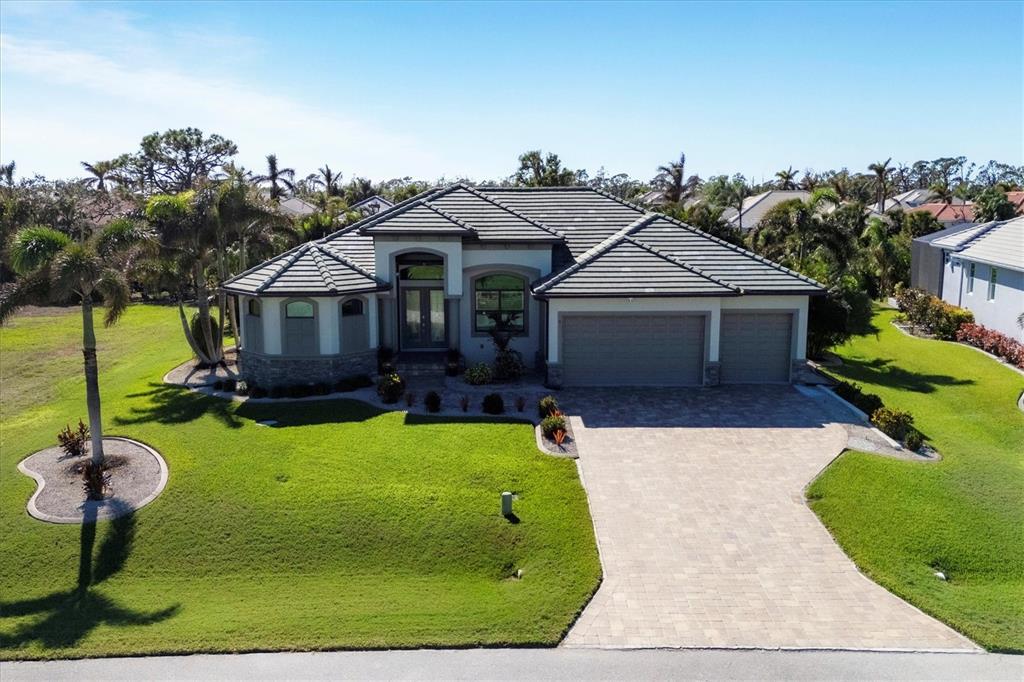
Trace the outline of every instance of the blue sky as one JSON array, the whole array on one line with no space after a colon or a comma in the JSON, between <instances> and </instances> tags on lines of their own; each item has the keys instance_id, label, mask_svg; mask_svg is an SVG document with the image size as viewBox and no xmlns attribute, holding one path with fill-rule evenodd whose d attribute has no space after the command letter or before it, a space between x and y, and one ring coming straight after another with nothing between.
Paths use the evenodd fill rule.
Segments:
<instances>
[{"instance_id":1,"label":"blue sky","mask_svg":"<svg viewBox=\"0 0 1024 682\"><path fill-rule=\"evenodd\" d=\"M861 169L892 155L897 162L951 155L1024 164L1024 2L706 4L632 3L325 4L317 3L2 3L0 13L0 161L16 160L21 174L78 175L79 164L134 150L146 132L193 125L236 140L241 164L255 169L271 151L303 175L323 164L378 180L397 176L499 178L513 172L519 152L535 148L557 152L568 166L650 178L656 167L686 151L690 173L741 172L756 180L784 167Z\"/></svg>"}]
</instances>

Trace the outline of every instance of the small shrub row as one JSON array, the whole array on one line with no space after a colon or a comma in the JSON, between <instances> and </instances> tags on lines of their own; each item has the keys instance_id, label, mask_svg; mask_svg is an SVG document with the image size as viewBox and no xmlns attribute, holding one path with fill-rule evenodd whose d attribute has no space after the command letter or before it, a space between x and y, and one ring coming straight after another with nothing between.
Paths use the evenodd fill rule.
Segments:
<instances>
[{"instance_id":1,"label":"small shrub row","mask_svg":"<svg viewBox=\"0 0 1024 682\"><path fill-rule=\"evenodd\" d=\"M940 339L953 340L962 325L975 322L971 311L950 304L924 290L916 288L900 288L895 294L897 305L905 320L913 326L926 330Z\"/></svg>"},{"instance_id":2,"label":"small shrub row","mask_svg":"<svg viewBox=\"0 0 1024 682\"><path fill-rule=\"evenodd\" d=\"M538 400L538 417L542 420L558 412L559 410L559 404L557 400L554 396L548 395Z\"/></svg>"},{"instance_id":3,"label":"small shrub row","mask_svg":"<svg viewBox=\"0 0 1024 682\"><path fill-rule=\"evenodd\" d=\"M491 383L493 379L493 372L490 366L485 363L478 363L467 368L464 374L464 380L471 385L485 385Z\"/></svg>"},{"instance_id":4,"label":"small shrub row","mask_svg":"<svg viewBox=\"0 0 1024 682\"><path fill-rule=\"evenodd\" d=\"M333 383L321 382L272 386L268 388L252 382L237 382L233 380L216 381L213 385L214 390L233 392L237 391L252 398L297 398L328 395L333 392L349 392L362 388L372 386L374 382L366 375L358 375L353 377L346 377Z\"/></svg>"},{"instance_id":5,"label":"small shrub row","mask_svg":"<svg viewBox=\"0 0 1024 682\"><path fill-rule=\"evenodd\" d=\"M969 323L961 326L956 335L956 340L974 346L999 357L1016 367L1024 369L1024 344L1006 335L978 324Z\"/></svg>"},{"instance_id":6,"label":"small shrub row","mask_svg":"<svg viewBox=\"0 0 1024 682\"><path fill-rule=\"evenodd\" d=\"M864 392L858 384L853 384L843 381L833 388L835 393L848 402L855 406L867 415L871 415L877 410L883 407L883 403L880 397L874 394Z\"/></svg>"}]
</instances>

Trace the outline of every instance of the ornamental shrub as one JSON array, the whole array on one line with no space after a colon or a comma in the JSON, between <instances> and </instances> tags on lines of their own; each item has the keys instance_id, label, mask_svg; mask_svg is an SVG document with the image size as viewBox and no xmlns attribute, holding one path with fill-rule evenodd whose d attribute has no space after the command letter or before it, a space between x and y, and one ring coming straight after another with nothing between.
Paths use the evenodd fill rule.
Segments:
<instances>
[{"instance_id":1,"label":"ornamental shrub","mask_svg":"<svg viewBox=\"0 0 1024 682\"><path fill-rule=\"evenodd\" d=\"M74 431L68 424L58 435L58 442L66 458L78 458L86 455L86 445L89 439L89 429L80 418L77 427Z\"/></svg>"},{"instance_id":2,"label":"ornamental shrub","mask_svg":"<svg viewBox=\"0 0 1024 682\"><path fill-rule=\"evenodd\" d=\"M903 441L906 448L914 452L918 452L923 445L924 438L922 433L916 428L912 426L908 428Z\"/></svg>"},{"instance_id":3,"label":"ornamental shrub","mask_svg":"<svg viewBox=\"0 0 1024 682\"><path fill-rule=\"evenodd\" d=\"M517 350L505 349L497 351L495 357L493 375L495 379L502 381L513 381L519 379L523 374L525 369L521 354Z\"/></svg>"},{"instance_id":4,"label":"ornamental shrub","mask_svg":"<svg viewBox=\"0 0 1024 682\"><path fill-rule=\"evenodd\" d=\"M464 380L471 385L485 385L491 383L493 378L493 373L490 366L484 363L478 363L466 369L464 376Z\"/></svg>"},{"instance_id":5,"label":"ornamental shrub","mask_svg":"<svg viewBox=\"0 0 1024 682\"><path fill-rule=\"evenodd\" d=\"M915 288L900 288L895 295L896 301L905 321L916 327L924 329L941 339L950 340L954 339L960 326L974 321L973 313L948 303L924 290Z\"/></svg>"},{"instance_id":6,"label":"ornamental shrub","mask_svg":"<svg viewBox=\"0 0 1024 682\"><path fill-rule=\"evenodd\" d=\"M377 393L384 403L389 404L396 403L402 396L405 392L405 388L406 384L405 380L396 373L392 372L384 375L379 379L377 386Z\"/></svg>"},{"instance_id":7,"label":"ornamental shrub","mask_svg":"<svg viewBox=\"0 0 1024 682\"><path fill-rule=\"evenodd\" d=\"M498 415L504 413L504 405L502 397L496 393L492 393L484 396L482 403L482 409L485 414Z\"/></svg>"},{"instance_id":8,"label":"ornamental shrub","mask_svg":"<svg viewBox=\"0 0 1024 682\"><path fill-rule=\"evenodd\" d=\"M550 415L541 420L540 427L542 432L545 437L552 440L554 439L554 434L558 431L566 431L566 422L564 416L560 415Z\"/></svg>"},{"instance_id":9,"label":"ornamental shrub","mask_svg":"<svg viewBox=\"0 0 1024 682\"><path fill-rule=\"evenodd\" d=\"M559 405L557 400L553 395L548 395L538 400L538 416L541 420L554 414L559 410Z\"/></svg>"},{"instance_id":10,"label":"ornamental shrub","mask_svg":"<svg viewBox=\"0 0 1024 682\"><path fill-rule=\"evenodd\" d=\"M441 395L435 391L429 391L424 398L424 404L428 412L435 413L441 411L442 401Z\"/></svg>"},{"instance_id":11,"label":"ornamental shrub","mask_svg":"<svg viewBox=\"0 0 1024 682\"><path fill-rule=\"evenodd\" d=\"M913 423L913 416L908 412L896 409L882 407L875 411L871 416L871 422L887 435L897 440L903 440Z\"/></svg>"},{"instance_id":12,"label":"ornamental shrub","mask_svg":"<svg viewBox=\"0 0 1024 682\"><path fill-rule=\"evenodd\" d=\"M867 415L871 415L877 410L883 407L883 403L880 397L875 394L865 393L859 385L843 381L833 388L836 394L859 409Z\"/></svg>"},{"instance_id":13,"label":"ornamental shrub","mask_svg":"<svg viewBox=\"0 0 1024 682\"><path fill-rule=\"evenodd\" d=\"M968 323L961 326L956 333L956 340L979 348L1002 358L1011 364L1024 370L1024 344L997 331L989 329L979 324Z\"/></svg>"}]
</instances>

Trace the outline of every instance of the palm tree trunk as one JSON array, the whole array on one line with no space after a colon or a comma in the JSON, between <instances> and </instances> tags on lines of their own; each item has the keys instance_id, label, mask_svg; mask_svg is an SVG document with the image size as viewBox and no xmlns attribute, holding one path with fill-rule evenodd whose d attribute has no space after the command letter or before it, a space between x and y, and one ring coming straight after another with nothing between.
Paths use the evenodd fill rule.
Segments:
<instances>
[{"instance_id":1,"label":"palm tree trunk","mask_svg":"<svg viewBox=\"0 0 1024 682\"><path fill-rule=\"evenodd\" d=\"M83 294L82 299L83 333L83 350L86 385L86 396L91 442L91 458L94 465L101 466L104 460L100 394L98 380L98 368L92 304L89 294Z\"/></svg>"},{"instance_id":2,"label":"palm tree trunk","mask_svg":"<svg viewBox=\"0 0 1024 682\"><path fill-rule=\"evenodd\" d=\"M209 304L209 299L205 282L205 277L201 263L197 263L195 268L196 282L197 305L200 325L208 355L211 364L218 362L222 359L214 344Z\"/></svg>"},{"instance_id":3,"label":"palm tree trunk","mask_svg":"<svg viewBox=\"0 0 1024 682\"><path fill-rule=\"evenodd\" d=\"M178 299L179 318L181 322L184 334L191 349L201 363L208 365L213 364L210 359L200 348L194 337L184 309L181 296L179 294Z\"/></svg>"}]
</instances>

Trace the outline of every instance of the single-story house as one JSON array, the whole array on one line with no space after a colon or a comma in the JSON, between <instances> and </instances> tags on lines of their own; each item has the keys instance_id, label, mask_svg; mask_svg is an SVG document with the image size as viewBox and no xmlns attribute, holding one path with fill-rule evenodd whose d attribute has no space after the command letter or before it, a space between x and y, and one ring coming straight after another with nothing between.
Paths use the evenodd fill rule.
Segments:
<instances>
[{"instance_id":1,"label":"single-story house","mask_svg":"<svg viewBox=\"0 0 1024 682\"><path fill-rule=\"evenodd\" d=\"M801 379L804 374L809 297L824 293L817 282L677 221L587 187L538 188L476 187L459 184L432 189L316 241L304 243L225 282L224 291L237 297L240 316L239 362L243 376L261 385L327 381L349 374L374 373L376 350L382 346L418 356L457 348L469 363L494 361L490 334L497 317L509 320L516 333L510 345L554 387L590 385L714 385L720 383L784 383Z\"/></svg>"},{"instance_id":2,"label":"single-story house","mask_svg":"<svg viewBox=\"0 0 1024 682\"><path fill-rule=\"evenodd\" d=\"M378 195L374 195L353 204L350 209L359 211L362 215L367 216L375 215L380 212L394 206L393 202L385 198Z\"/></svg>"},{"instance_id":3,"label":"single-story house","mask_svg":"<svg viewBox=\"0 0 1024 682\"><path fill-rule=\"evenodd\" d=\"M1024 313L1024 216L1007 220L981 224L942 236L930 242L931 249L940 249L943 254L943 266L939 291L943 300L972 311L976 322L1014 338L1024 341L1024 332L1017 323L1018 316Z\"/></svg>"},{"instance_id":4,"label":"single-story house","mask_svg":"<svg viewBox=\"0 0 1024 682\"><path fill-rule=\"evenodd\" d=\"M965 223L972 223L974 219L974 209L972 203L926 203L906 210L909 212L926 212L934 216L939 223L946 225L955 225Z\"/></svg>"}]
</instances>

